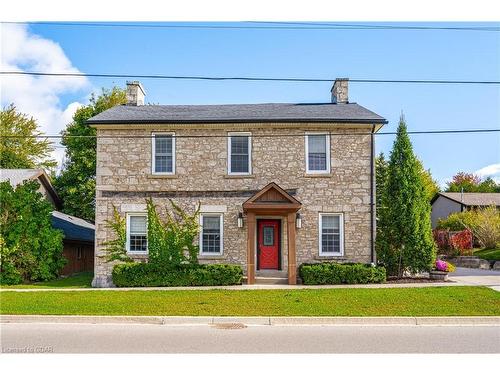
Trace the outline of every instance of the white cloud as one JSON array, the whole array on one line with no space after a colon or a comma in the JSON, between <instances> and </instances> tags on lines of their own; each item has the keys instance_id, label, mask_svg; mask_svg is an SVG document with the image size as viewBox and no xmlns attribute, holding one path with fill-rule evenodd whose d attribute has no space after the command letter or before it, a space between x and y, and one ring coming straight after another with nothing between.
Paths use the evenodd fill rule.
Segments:
<instances>
[{"instance_id":1,"label":"white cloud","mask_svg":"<svg viewBox=\"0 0 500 375\"><path fill-rule=\"evenodd\" d=\"M500 183L500 163L495 163L497 164L492 164L482 168L476 171L475 174L476 174L482 178L492 177L491 178L496 181L494 182Z\"/></svg>"},{"instance_id":2,"label":"white cloud","mask_svg":"<svg viewBox=\"0 0 500 375\"><path fill-rule=\"evenodd\" d=\"M1 103L2 107L13 102L18 110L37 119L41 131L47 134L58 134L71 120L72 116L81 103L77 102L71 103L65 107L60 103L60 96L72 93L77 93L85 89L87 93L91 88L89 81L83 77L32 76L26 75L2 75L1 80ZM31 33L25 25L3 24L1 28L1 69L5 71L29 71L50 72L81 73L78 69L74 67L59 44L53 41ZM56 149L53 156L60 162L63 154L62 149Z\"/></svg>"}]
</instances>

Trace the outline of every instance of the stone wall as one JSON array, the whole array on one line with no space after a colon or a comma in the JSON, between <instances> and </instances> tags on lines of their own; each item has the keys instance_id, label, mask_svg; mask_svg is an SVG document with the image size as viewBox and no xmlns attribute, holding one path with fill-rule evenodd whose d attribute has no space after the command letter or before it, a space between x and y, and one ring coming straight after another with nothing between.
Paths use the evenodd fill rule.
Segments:
<instances>
[{"instance_id":1,"label":"stone wall","mask_svg":"<svg viewBox=\"0 0 500 375\"><path fill-rule=\"evenodd\" d=\"M243 228L237 228L237 214L242 211L241 205L251 195L248 191L257 191L273 181L286 190L296 190L295 198L301 202L302 228L297 230L296 244L298 265L304 262L335 259L341 261L370 262L370 164L370 128L331 124L327 131L331 131L331 173L327 175L307 175L305 163L305 131L325 131L325 127L317 124L254 124L250 125L224 125L201 128L197 125L151 126L108 129L104 124L98 131L97 153L96 202L96 256L94 285L103 286L109 283L112 265L102 261L103 250L102 243L110 238L111 234L105 229L105 220L111 217L114 205L124 214L130 209L144 206L146 196L152 196L161 211L168 205L168 196L187 210L194 210L197 204L226 206L224 217L224 255L200 260L209 262L223 262L240 264L246 268L246 221ZM318 242L318 212L344 213L344 256L332 258L319 257ZM231 131L250 131L252 135L252 176L227 176L227 133ZM176 132L176 172L174 176L156 176L151 174L151 132ZM282 269L286 271L286 220L283 220ZM283 134L298 136L276 137Z\"/></svg>"}]
</instances>

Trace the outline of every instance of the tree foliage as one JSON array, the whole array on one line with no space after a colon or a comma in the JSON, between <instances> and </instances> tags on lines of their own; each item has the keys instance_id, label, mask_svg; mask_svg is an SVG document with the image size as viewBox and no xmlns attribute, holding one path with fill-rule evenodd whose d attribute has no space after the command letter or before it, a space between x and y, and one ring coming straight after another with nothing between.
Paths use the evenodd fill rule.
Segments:
<instances>
[{"instance_id":1,"label":"tree foliage","mask_svg":"<svg viewBox=\"0 0 500 375\"><path fill-rule=\"evenodd\" d=\"M494 206L487 207L450 214L447 218L439 219L437 228L442 229L454 230L452 231L467 229L471 231L474 237L479 243L482 246L486 248L494 248L500 245L500 211Z\"/></svg>"},{"instance_id":2,"label":"tree foliage","mask_svg":"<svg viewBox=\"0 0 500 375\"><path fill-rule=\"evenodd\" d=\"M36 137L43 135L38 129L38 126L34 118L28 116L17 111L15 106L12 104L0 111L0 167L13 169L24 168L41 168L53 170L57 164L55 160L51 159L50 154L53 150L51 143L48 139L41 139Z\"/></svg>"},{"instance_id":3,"label":"tree foliage","mask_svg":"<svg viewBox=\"0 0 500 375\"><path fill-rule=\"evenodd\" d=\"M166 209L166 220L161 219L151 198L147 199L148 225L148 244L149 262L161 265L167 267L176 267L182 264L198 264L197 256L199 251L199 246L194 243L199 231L199 206L195 213L190 215L183 210L171 200L172 212Z\"/></svg>"},{"instance_id":4,"label":"tree foliage","mask_svg":"<svg viewBox=\"0 0 500 375\"><path fill-rule=\"evenodd\" d=\"M195 244L195 239L199 232L199 215L200 205L193 214L189 214L171 200L169 200L173 210L166 210L166 215L165 220L161 218L151 198L146 200L147 212L147 224L148 262L154 265L158 265L164 268L174 268L184 265L194 265L199 263L197 257L199 250L199 246ZM105 258L107 262L115 261L128 262L134 261L128 255L126 251L126 225L125 218L121 217L117 209L114 208L113 218L106 222L107 227L114 233L114 239L104 242L106 254Z\"/></svg>"},{"instance_id":5,"label":"tree foliage","mask_svg":"<svg viewBox=\"0 0 500 375\"><path fill-rule=\"evenodd\" d=\"M9 182L0 182L0 205L2 209L0 215L0 240L1 244L0 283L9 284L15 284L25 281L43 281L55 278L66 262L62 255L63 245L63 233L52 228L51 219L52 206L38 190L39 186L37 181L30 181L13 188Z\"/></svg>"},{"instance_id":6,"label":"tree foliage","mask_svg":"<svg viewBox=\"0 0 500 375\"><path fill-rule=\"evenodd\" d=\"M434 262L436 251L431 229L430 212L430 205L422 175L422 167L415 155L407 131L407 127L403 116L401 116L396 137L390 157L387 170L387 178L381 199L381 209L378 216L377 245L378 260L385 265L389 275L397 275L401 277L405 271L415 273L430 270Z\"/></svg>"},{"instance_id":7,"label":"tree foliage","mask_svg":"<svg viewBox=\"0 0 500 375\"><path fill-rule=\"evenodd\" d=\"M127 262L132 262L133 260L127 255L126 248L126 219L120 216L117 208L113 205L113 218L105 221L106 225L106 228L111 230L116 237L103 243L104 248L106 252L105 258L106 262L116 261Z\"/></svg>"},{"instance_id":8,"label":"tree foliage","mask_svg":"<svg viewBox=\"0 0 500 375\"><path fill-rule=\"evenodd\" d=\"M62 133L62 144L66 146L65 161L61 173L55 180L54 184L63 202L62 212L89 220L94 220L95 214L95 185L96 163L96 130L87 125L86 120L112 107L126 102L125 90L115 87L109 90L103 89L99 96L92 95L89 104L78 109L73 116L73 120ZM73 136L88 136L79 138Z\"/></svg>"},{"instance_id":9,"label":"tree foliage","mask_svg":"<svg viewBox=\"0 0 500 375\"><path fill-rule=\"evenodd\" d=\"M500 194L500 184L495 182L491 177L489 177L483 180L481 177L472 173L458 172L447 184L446 192L469 192L492 193L496 192Z\"/></svg>"}]
</instances>

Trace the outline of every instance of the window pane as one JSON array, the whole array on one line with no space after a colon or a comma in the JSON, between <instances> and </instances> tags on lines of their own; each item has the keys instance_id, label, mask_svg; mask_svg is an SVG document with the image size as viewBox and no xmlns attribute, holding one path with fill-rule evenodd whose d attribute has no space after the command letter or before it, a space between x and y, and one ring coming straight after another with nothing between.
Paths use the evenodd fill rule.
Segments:
<instances>
[{"instance_id":1,"label":"window pane","mask_svg":"<svg viewBox=\"0 0 500 375\"><path fill-rule=\"evenodd\" d=\"M129 251L140 251L144 252L147 251L147 216L130 216L129 221L129 231L128 235L129 237Z\"/></svg>"},{"instance_id":2,"label":"window pane","mask_svg":"<svg viewBox=\"0 0 500 375\"><path fill-rule=\"evenodd\" d=\"M230 145L231 159L230 172L235 173L249 173L249 136L232 136L230 139Z\"/></svg>"},{"instance_id":3,"label":"window pane","mask_svg":"<svg viewBox=\"0 0 500 375\"><path fill-rule=\"evenodd\" d=\"M338 215L334 216L333 215L331 216L322 216L322 225L323 229L327 228L331 229L336 228L334 229L339 229L340 218Z\"/></svg>"},{"instance_id":4,"label":"window pane","mask_svg":"<svg viewBox=\"0 0 500 375\"><path fill-rule=\"evenodd\" d=\"M202 252L207 253L220 253L221 245L220 216L202 216Z\"/></svg>"},{"instance_id":5,"label":"window pane","mask_svg":"<svg viewBox=\"0 0 500 375\"><path fill-rule=\"evenodd\" d=\"M131 216L130 219L130 233L139 234L145 234L147 230L147 217L145 216Z\"/></svg>"},{"instance_id":6,"label":"window pane","mask_svg":"<svg viewBox=\"0 0 500 375\"><path fill-rule=\"evenodd\" d=\"M173 172L173 140L171 135L155 135L155 172L164 173Z\"/></svg>"},{"instance_id":7,"label":"window pane","mask_svg":"<svg viewBox=\"0 0 500 375\"><path fill-rule=\"evenodd\" d=\"M330 216L321 216L322 222L321 245L321 251L324 253L341 253L340 232L340 216L336 215Z\"/></svg>"},{"instance_id":8,"label":"window pane","mask_svg":"<svg viewBox=\"0 0 500 375\"><path fill-rule=\"evenodd\" d=\"M165 136L161 136L157 135L156 137L155 135L155 150L157 154L172 154L172 137L171 135Z\"/></svg>"},{"instance_id":9,"label":"window pane","mask_svg":"<svg viewBox=\"0 0 500 375\"><path fill-rule=\"evenodd\" d=\"M263 226L263 245L266 246L273 246L274 244L274 227Z\"/></svg>"},{"instance_id":10,"label":"window pane","mask_svg":"<svg viewBox=\"0 0 500 375\"><path fill-rule=\"evenodd\" d=\"M326 135L308 135L308 164L309 170L327 171L327 162L326 158L327 152L327 142Z\"/></svg>"},{"instance_id":11,"label":"window pane","mask_svg":"<svg viewBox=\"0 0 500 375\"><path fill-rule=\"evenodd\" d=\"M245 173L249 172L248 164L248 155L232 155L231 158L231 172L238 173Z\"/></svg>"}]
</instances>

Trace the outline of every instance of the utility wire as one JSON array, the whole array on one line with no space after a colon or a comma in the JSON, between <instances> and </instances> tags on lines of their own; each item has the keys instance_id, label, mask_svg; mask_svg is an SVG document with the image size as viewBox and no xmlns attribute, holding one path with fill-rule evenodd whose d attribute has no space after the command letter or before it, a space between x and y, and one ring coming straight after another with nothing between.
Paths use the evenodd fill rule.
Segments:
<instances>
[{"instance_id":1,"label":"utility wire","mask_svg":"<svg viewBox=\"0 0 500 375\"><path fill-rule=\"evenodd\" d=\"M407 25L381 25L359 24L331 23L303 22L281 22L259 21L249 21L250 23L259 24L295 25L312 26L324 26L339 27L347 29L367 29L371 30L375 29L392 30L437 30L460 31L500 31L500 26L469 26L463 27L455 26L429 26Z\"/></svg>"},{"instance_id":2,"label":"utility wire","mask_svg":"<svg viewBox=\"0 0 500 375\"><path fill-rule=\"evenodd\" d=\"M145 138L149 139L154 138L154 135L73 135L35 135L31 136L9 135L0 135L0 138L42 138L46 139L75 138L82 138L119 139L128 139ZM437 130L415 131L409 131L406 133L415 135L428 134L452 134L475 133L489 133L500 132L500 128L496 129L475 129L453 130ZM333 136L369 136L372 134L376 136L381 135L396 135L397 132L362 133L334 133L326 131L322 132L317 132ZM303 133L287 133L285 134L263 134L251 135L251 138L273 138L298 137L302 138L306 135ZM232 136L228 135L224 135L211 134L209 135L172 135L173 138L228 138Z\"/></svg>"},{"instance_id":3,"label":"utility wire","mask_svg":"<svg viewBox=\"0 0 500 375\"><path fill-rule=\"evenodd\" d=\"M135 28L178 29L245 29L296 30L429 30L452 31L469 31L492 32L500 32L500 27L492 27L472 26L460 27L436 26L382 25L356 24L332 23L311 23L289 22L248 22L251 24L260 24L263 26L241 25L187 25L124 23L101 23L79 22L31 22L12 21L8 22L2 22L8 24L32 24L46 26L73 26L119 28Z\"/></svg>"},{"instance_id":4,"label":"utility wire","mask_svg":"<svg viewBox=\"0 0 500 375\"><path fill-rule=\"evenodd\" d=\"M21 75L44 76L84 77L111 78L132 78L157 79L201 80L222 81L267 81L290 82L331 82L336 80L332 78L284 78L262 77L239 77L205 76L179 76L155 74L122 74L92 73L48 72L14 71L0 71L0 75ZM393 79L358 79L349 79L349 82L360 83L395 83L418 84L475 84L498 85L500 81L492 80L436 80L424 79L420 80L416 79L399 80Z\"/></svg>"}]
</instances>

